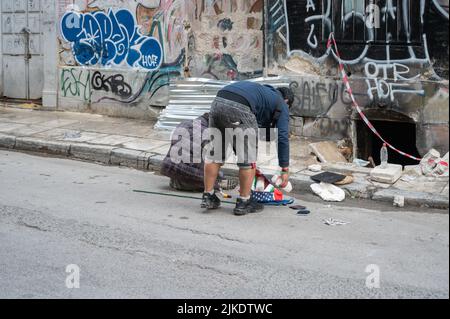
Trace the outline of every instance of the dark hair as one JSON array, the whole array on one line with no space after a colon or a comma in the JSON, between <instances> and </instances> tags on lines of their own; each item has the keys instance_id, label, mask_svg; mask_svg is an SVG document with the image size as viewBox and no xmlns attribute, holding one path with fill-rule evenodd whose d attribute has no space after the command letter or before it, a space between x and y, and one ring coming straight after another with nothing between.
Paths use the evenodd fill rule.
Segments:
<instances>
[{"instance_id":1,"label":"dark hair","mask_svg":"<svg viewBox=\"0 0 450 319\"><path fill-rule=\"evenodd\" d=\"M287 100L287 103L289 107L293 107L292 106L294 102L295 97L293 92L290 88L286 87L280 87L282 88L278 88L278 90L282 95L284 100Z\"/></svg>"}]
</instances>

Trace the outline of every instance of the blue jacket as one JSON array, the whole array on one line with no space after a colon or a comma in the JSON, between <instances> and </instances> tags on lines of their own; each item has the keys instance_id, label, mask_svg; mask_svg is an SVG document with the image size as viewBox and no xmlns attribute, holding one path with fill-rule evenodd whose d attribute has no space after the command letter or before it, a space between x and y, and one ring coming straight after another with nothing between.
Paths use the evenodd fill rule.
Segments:
<instances>
[{"instance_id":1,"label":"blue jacket","mask_svg":"<svg viewBox=\"0 0 450 319\"><path fill-rule=\"evenodd\" d=\"M242 81L231 84L225 87L224 90L237 94L245 98L249 103L253 112L256 116L259 127L268 129L272 126L273 116L278 106L281 106L281 115L276 124L278 131L278 152L279 164L281 168L289 167L290 152L289 139L289 123L290 119L289 112L289 108L279 91L268 85L262 85L257 83L246 81Z\"/></svg>"}]
</instances>

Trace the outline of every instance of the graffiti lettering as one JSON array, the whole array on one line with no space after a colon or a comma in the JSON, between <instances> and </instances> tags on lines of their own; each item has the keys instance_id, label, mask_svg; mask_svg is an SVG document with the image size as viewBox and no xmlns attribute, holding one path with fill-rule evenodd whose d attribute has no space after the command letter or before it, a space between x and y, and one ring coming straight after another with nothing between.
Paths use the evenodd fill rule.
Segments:
<instances>
[{"instance_id":1,"label":"graffiti lettering","mask_svg":"<svg viewBox=\"0 0 450 319\"><path fill-rule=\"evenodd\" d=\"M111 92L117 95L122 98L129 98L132 94L132 89L130 85L124 81L124 75L118 74L107 77L103 74L98 71L95 71L92 77L92 89L100 91Z\"/></svg>"},{"instance_id":2,"label":"graffiti lettering","mask_svg":"<svg viewBox=\"0 0 450 319\"><path fill-rule=\"evenodd\" d=\"M410 68L406 65L395 63L382 63L368 62L365 66L365 74L367 78L366 81L368 89L368 95L371 100L375 99L374 93L375 91L379 99L389 99L394 102L395 98L395 95L400 93L405 94L410 94L425 95L425 90L410 88L410 83L406 83L409 81L413 81L420 77L420 75L412 76L408 76L410 73ZM405 83L396 83L399 81L403 81Z\"/></svg>"},{"instance_id":3,"label":"graffiti lettering","mask_svg":"<svg viewBox=\"0 0 450 319\"><path fill-rule=\"evenodd\" d=\"M334 105L336 105L338 102L346 106L351 105L352 101L347 95L345 88L345 85L336 81L323 81L318 79L316 80L305 78L300 83L296 81L291 82L290 87L293 91L295 95L295 102L292 111L293 115L317 117L325 117Z\"/></svg>"},{"instance_id":4,"label":"graffiti lettering","mask_svg":"<svg viewBox=\"0 0 450 319\"><path fill-rule=\"evenodd\" d=\"M60 90L63 96L64 97L79 98L84 101L90 101L92 93L90 83L90 75L89 71L84 70L75 68L66 68L61 70L60 85Z\"/></svg>"},{"instance_id":5,"label":"graffiti lettering","mask_svg":"<svg viewBox=\"0 0 450 319\"><path fill-rule=\"evenodd\" d=\"M105 66L115 65L119 66L124 64L133 67L140 67L151 70L157 70L163 61L163 51L161 45L158 40L152 37L143 36L140 31L131 12L125 9L121 9L117 11L109 9L108 13L100 11L92 13L86 13L68 12L61 18L61 33L65 41L71 42L73 54L78 64L90 66L99 64Z\"/></svg>"}]
</instances>

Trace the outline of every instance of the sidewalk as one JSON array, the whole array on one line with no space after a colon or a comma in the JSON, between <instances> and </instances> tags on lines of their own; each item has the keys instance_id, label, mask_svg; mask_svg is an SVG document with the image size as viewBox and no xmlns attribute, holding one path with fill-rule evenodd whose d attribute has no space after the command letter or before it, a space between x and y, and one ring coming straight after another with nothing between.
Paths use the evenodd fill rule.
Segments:
<instances>
[{"instance_id":1,"label":"sidewalk","mask_svg":"<svg viewBox=\"0 0 450 319\"><path fill-rule=\"evenodd\" d=\"M158 170L162 161L167 153L170 145L168 133L154 130L154 122L108 117L93 114L29 110L0 107L0 148L31 152L36 152L111 165L130 167L142 170ZM407 205L437 208L449 208L449 178L430 179L424 178L419 181L409 182L400 181L393 185L370 182L368 170L360 169L352 172L356 182L342 187L349 197L375 200L393 203L395 195L404 196ZM311 193L310 185L314 182L309 178L316 173L308 171L307 166L318 162L309 152L308 147L310 141L296 137L291 141L292 175L292 182L297 193ZM260 168L269 175L277 171L277 156L262 156L260 160ZM227 163L224 168L225 175L237 175L237 169L233 163ZM328 170L337 171L339 167L331 165ZM265 146L273 148L274 144Z\"/></svg>"}]
</instances>

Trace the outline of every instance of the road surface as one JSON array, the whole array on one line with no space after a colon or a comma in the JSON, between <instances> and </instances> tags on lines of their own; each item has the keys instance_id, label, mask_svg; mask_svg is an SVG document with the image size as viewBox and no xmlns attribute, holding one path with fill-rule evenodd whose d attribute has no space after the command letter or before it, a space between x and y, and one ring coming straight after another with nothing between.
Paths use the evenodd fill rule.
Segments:
<instances>
[{"instance_id":1,"label":"road surface","mask_svg":"<svg viewBox=\"0 0 450 319\"><path fill-rule=\"evenodd\" d=\"M374 206L365 202L349 202L338 205L329 205L310 197L300 198L298 204L306 204L312 211L311 216L301 217L288 208L269 208L264 213L241 217L233 217L231 204L213 213L205 213L200 209L198 200L157 196L136 193L132 190L168 191L167 179L150 173L61 159L54 159L0 150L0 298L410 298L449 298L449 216L443 211L398 210L388 206ZM351 222L347 225L332 227L324 224L323 219L331 217Z\"/></svg>"}]
</instances>

